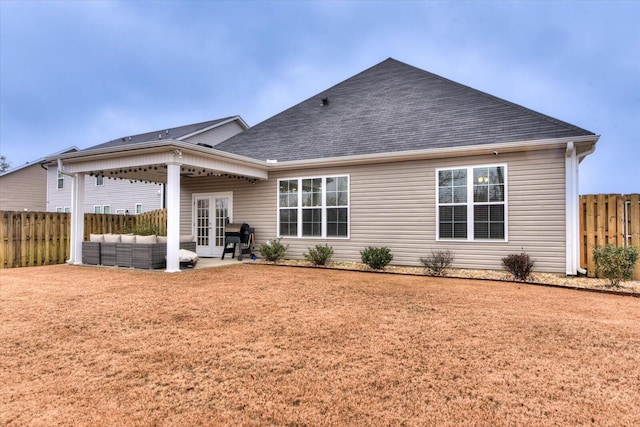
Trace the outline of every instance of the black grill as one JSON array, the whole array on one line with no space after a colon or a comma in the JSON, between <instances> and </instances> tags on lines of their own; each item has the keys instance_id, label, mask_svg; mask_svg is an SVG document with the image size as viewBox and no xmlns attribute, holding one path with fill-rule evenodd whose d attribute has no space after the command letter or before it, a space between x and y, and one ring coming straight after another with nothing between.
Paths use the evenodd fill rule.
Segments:
<instances>
[{"instance_id":1,"label":"black grill","mask_svg":"<svg viewBox=\"0 0 640 427\"><path fill-rule=\"evenodd\" d=\"M244 223L238 224L228 223L225 228L225 243L222 255L222 259L224 259L226 253L231 253L233 259L235 256L236 248L239 246L238 260L242 262L243 254L247 254L252 257L253 255L253 247L255 239L254 236L254 229L249 226L249 224Z\"/></svg>"}]
</instances>

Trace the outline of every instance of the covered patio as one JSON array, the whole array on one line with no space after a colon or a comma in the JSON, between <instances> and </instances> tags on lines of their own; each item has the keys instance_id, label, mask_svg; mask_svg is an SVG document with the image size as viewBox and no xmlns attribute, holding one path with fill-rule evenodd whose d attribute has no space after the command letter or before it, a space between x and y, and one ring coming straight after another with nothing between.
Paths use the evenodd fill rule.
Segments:
<instances>
[{"instance_id":1,"label":"covered patio","mask_svg":"<svg viewBox=\"0 0 640 427\"><path fill-rule=\"evenodd\" d=\"M212 148L178 140L166 139L122 146L90 149L61 155L46 159L51 162L57 162L58 170L72 178L71 225L70 264L82 264L82 245L84 240L83 211L85 180L87 176L101 176L108 179L122 179L134 182L164 183L166 191L165 202L167 212L167 245L166 272L180 272L179 254L180 222L181 179L187 177L229 177L254 182L267 179L267 161L261 161L216 150Z\"/></svg>"}]
</instances>

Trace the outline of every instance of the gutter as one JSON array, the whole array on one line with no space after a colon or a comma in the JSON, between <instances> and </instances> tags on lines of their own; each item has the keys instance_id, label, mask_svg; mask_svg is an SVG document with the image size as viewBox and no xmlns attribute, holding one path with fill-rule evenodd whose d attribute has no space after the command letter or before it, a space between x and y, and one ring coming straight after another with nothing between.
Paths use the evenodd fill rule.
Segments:
<instances>
[{"instance_id":1,"label":"gutter","mask_svg":"<svg viewBox=\"0 0 640 427\"><path fill-rule=\"evenodd\" d=\"M568 138L570 137L527 141L522 141L465 146L436 148L428 149L392 152L346 156L328 158L282 161L271 160L266 162L269 170L283 170L304 167L320 167L339 166L362 163L378 163L433 158L458 157L476 155L502 153L563 147L569 142L580 143L598 141L599 135L587 135L587 136Z\"/></svg>"}]
</instances>

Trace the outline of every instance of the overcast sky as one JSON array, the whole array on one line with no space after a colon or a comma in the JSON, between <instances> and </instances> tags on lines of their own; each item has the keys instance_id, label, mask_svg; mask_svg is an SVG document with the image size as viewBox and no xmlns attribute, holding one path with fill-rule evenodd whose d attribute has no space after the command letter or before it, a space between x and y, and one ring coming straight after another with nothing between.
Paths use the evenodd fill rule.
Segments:
<instances>
[{"instance_id":1,"label":"overcast sky","mask_svg":"<svg viewBox=\"0 0 640 427\"><path fill-rule=\"evenodd\" d=\"M0 151L15 167L73 146L84 148L123 136L236 115L240 116L251 126L343 80L390 57L600 134L596 152L581 163L580 193L640 193L640 32L637 28L640 11L640 1L430 2L299 1L256 2L192 1L0 1Z\"/></svg>"}]
</instances>

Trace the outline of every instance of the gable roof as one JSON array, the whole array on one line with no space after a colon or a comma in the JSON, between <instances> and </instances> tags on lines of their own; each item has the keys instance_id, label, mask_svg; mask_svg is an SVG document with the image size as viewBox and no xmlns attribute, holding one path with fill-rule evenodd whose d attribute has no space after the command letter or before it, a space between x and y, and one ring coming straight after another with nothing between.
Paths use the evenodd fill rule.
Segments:
<instances>
[{"instance_id":1,"label":"gable roof","mask_svg":"<svg viewBox=\"0 0 640 427\"><path fill-rule=\"evenodd\" d=\"M75 152L79 151L79 148L75 146L72 146L67 148L51 154L48 156L39 158L30 162L26 162L25 164L18 166L12 168L0 173L0 176L8 175L12 173L16 172L25 168L46 163L48 158L58 156L62 154L68 153Z\"/></svg>"},{"instance_id":2,"label":"gable roof","mask_svg":"<svg viewBox=\"0 0 640 427\"><path fill-rule=\"evenodd\" d=\"M346 156L387 153L438 148L458 147L506 142L527 141L567 137L595 135L588 131L390 58L308 99L217 145L215 149L256 159L286 161L331 158Z\"/></svg>"},{"instance_id":3,"label":"gable roof","mask_svg":"<svg viewBox=\"0 0 640 427\"><path fill-rule=\"evenodd\" d=\"M108 148L155 141L171 139L180 140L208 130L236 119L246 130L247 126L238 115L229 117L192 124L171 128L158 130L119 138L100 144L88 148L91 150L95 149Z\"/></svg>"}]
</instances>

